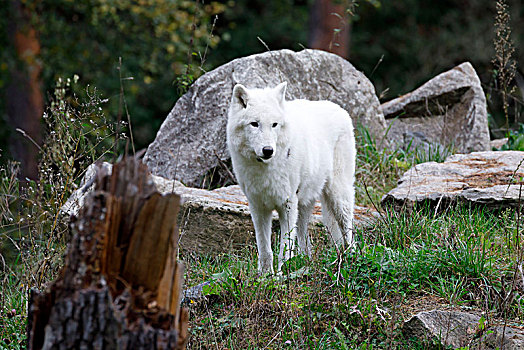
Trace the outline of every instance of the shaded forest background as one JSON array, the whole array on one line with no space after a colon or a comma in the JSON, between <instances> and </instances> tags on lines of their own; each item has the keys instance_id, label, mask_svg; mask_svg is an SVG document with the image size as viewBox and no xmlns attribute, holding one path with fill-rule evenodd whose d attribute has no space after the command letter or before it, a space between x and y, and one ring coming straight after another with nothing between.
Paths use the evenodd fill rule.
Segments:
<instances>
[{"instance_id":1,"label":"shaded forest background","mask_svg":"<svg viewBox=\"0 0 524 350\"><path fill-rule=\"evenodd\" d=\"M14 129L24 129L37 145L41 140L43 130L39 119L50 100L57 80L78 77L80 81L72 87L78 96L97 93L107 100L103 103L105 115L114 120L123 113L120 91L125 90L125 101L132 121L134 140L137 149L145 148L154 138L159 127L176 101L199 75L233 59L271 49L314 47L325 46L318 33L331 38L328 49L346 57L358 69L364 72L374 84L382 102L410 91L434 76L465 61L471 61L479 75L488 98L492 137L503 137L503 132L499 131L504 119L492 60L495 54L493 46L494 30L495 0L388 1L264 0L185 1L153 0L122 1L114 0L4 0L0 10L0 135L1 163L11 158L22 161L24 176L33 177L35 168L21 158L36 150L29 138ZM517 75L513 84L517 88L524 56L519 47L524 35L524 7L519 0L508 0L517 69ZM513 125L521 119L521 102L517 99L510 102ZM23 104L23 113L13 112L18 110L15 104Z\"/></svg>"}]
</instances>

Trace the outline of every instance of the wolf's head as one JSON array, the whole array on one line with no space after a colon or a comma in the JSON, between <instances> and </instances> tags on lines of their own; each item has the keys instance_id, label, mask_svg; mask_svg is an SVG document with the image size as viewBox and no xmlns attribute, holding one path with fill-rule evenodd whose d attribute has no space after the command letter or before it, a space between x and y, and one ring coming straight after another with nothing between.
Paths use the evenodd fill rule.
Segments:
<instances>
[{"instance_id":1,"label":"wolf's head","mask_svg":"<svg viewBox=\"0 0 524 350\"><path fill-rule=\"evenodd\" d=\"M287 83L284 82L272 89L249 89L238 83L234 88L228 116L227 130L228 146L231 154L238 153L244 157L266 163L278 156L282 149L281 145L286 142L286 129L285 106L285 94Z\"/></svg>"}]
</instances>

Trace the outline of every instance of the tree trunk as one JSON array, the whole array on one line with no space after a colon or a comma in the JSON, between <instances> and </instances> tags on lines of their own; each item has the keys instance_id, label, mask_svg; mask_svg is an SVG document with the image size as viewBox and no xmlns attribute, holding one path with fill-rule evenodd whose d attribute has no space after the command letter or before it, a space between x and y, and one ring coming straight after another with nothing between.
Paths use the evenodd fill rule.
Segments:
<instances>
[{"instance_id":1,"label":"tree trunk","mask_svg":"<svg viewBox=\"0 0 524 350\"><path fill-rule=\"evenodd\" d=\"M176 261L178 237L176 223L180 197L175 194L162 195L157 192L148 174L147 167L139 160L132 158L115 164L112 175L107 175L102 168L98 169L95 191L90 194L77 218L73 218L70 226L73 236L60 277L43 293L31 291L28 321L28 349L184 349L187 337L188 311L179 307L182 287L183 266Z\"/></svg>"},{"instance_id":2,"label":"tree trunk","mask_svg":"<svg viewBox=\"0 0 524 350\"><path fill-rule=\"evenodd\" d=\"M333 53L347 59L349 55L350 23L347 13L347 8L342 4L337 4L331 0L315 0L310 12L309 48L319 49Z\"/></svg>"},{"instance_id":3,"label":"tree trunk","mask_svg":"<svg viewBox=\"0 0 524 350\"><path fill-rule=\"evenodd\" d=\"M41 119L44 107L44 102L41 87L40 75L42 68L38 56L40 52L40 44L35 30L31 24L31 15L28 10L19 0L9 0L11 16L8 20L8 35L17 55L18 64L10 70L10 81L6 89L6 107L9 124L12 129L9 139L10 151L14 159L21 162L21 178L37 179L38 171L38 149L33 143L41 144ZM22 129L27 136L15 130Z\"/></svg>"}]
</instances>

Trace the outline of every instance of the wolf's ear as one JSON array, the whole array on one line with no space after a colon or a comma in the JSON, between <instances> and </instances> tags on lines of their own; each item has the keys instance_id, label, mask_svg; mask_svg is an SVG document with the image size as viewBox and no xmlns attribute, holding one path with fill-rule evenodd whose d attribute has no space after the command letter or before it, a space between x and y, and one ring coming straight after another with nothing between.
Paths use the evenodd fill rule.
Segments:
<instances>
[{"instance_id":1,"label":"wolf's ear","mask_svg":"<svg viewBox=\"0 0 524 350\"><path fill-rule=\"evenodd\" d=\"M233 90L232 104L233 103L239 104L242 108L246 108L248 103L249 95L247 90L246 87L241 84L236 84Z\"/></svg>"},{"instance_id":2,"label":"wolf's ear","mask_svg":"<svg viewBox=\"0 0 524 350\"><path fill-rule=\"evenodd\" d=\"M285 96L287 84L287 82L282 82L274 88L274 90L276 94L277 100L281 103L283 103L285 100Z\"/></svg>"}]
</instances>

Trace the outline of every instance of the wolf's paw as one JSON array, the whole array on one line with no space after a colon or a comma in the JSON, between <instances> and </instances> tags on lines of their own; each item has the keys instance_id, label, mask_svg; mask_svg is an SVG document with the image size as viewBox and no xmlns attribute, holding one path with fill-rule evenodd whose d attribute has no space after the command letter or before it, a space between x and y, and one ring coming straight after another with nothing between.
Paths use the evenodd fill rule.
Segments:
<instances>
[{"instance_id":1,"label":"wolf's paw","mask_svg":"<svg viewBox=\"0 0 524 350\"><path fill-rule=\"evenodd\" d=\"M353 241L344 245L344 248L345 252L352 254L357 252L357 242L353 240Z\"/></svg>"},{"instance_id":2,"label":"wolf's paw","mask_svg":"<svg viewBox=\"0 0 524 350\"><path fill-rule=\"evenodd\" d=\"M270 266L265 266L259 267L258 272L258 276L261 277L267 276L270 275L274 275L274 270L272 265L268 265Z\"/></svg>"}]
</instances>

